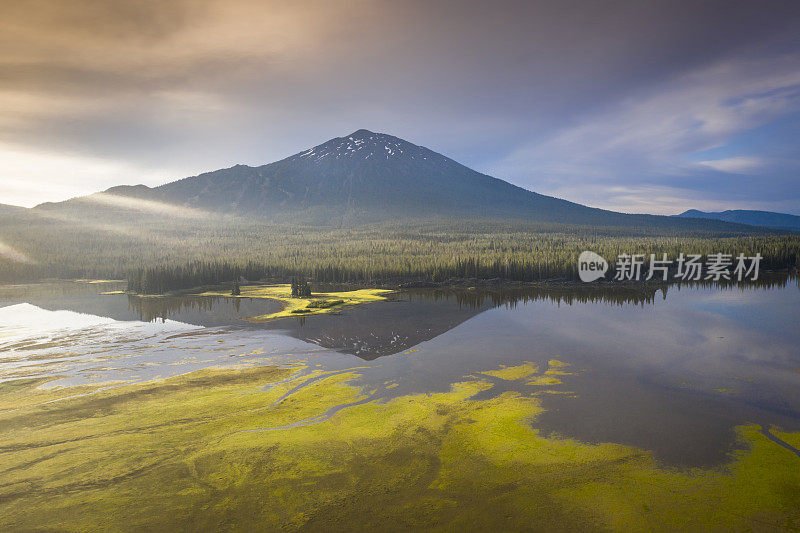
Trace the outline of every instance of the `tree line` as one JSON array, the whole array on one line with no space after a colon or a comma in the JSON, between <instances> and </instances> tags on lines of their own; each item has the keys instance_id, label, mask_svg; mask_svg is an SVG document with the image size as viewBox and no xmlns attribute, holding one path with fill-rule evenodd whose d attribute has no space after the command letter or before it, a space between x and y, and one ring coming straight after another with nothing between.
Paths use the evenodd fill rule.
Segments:
<instances>
[{"instance_id":1,"label":"tree line","mask_svg":"<svg viewBox=\"0 0 800 533\"><path fill-rule=\"evenodd\" d=\"M156 294L208 285L232 284L242 278L250 281L263 280L287 283L293 278L326 283L392 283L412 280L442 282L455 278L465 278L528 281L577 278L577 258L581 251L592 250L612 262L620 253L667 254L672 259L681 252L703 254L721 253L763 255L761 269L796 269L800 261L800 234L722 234L700 230L680 233L650 228L622 228L577 226L494 220L410 220L356 227L326 227L236 219L190 220L150 216L132 220L108 219L90 212L76 219L56 220L30 214L0 219L0 243L24 255L24 262L0 252L0 282L17 282L51 278L127 279L131 292Z\"/></svg>"}]
</instances>

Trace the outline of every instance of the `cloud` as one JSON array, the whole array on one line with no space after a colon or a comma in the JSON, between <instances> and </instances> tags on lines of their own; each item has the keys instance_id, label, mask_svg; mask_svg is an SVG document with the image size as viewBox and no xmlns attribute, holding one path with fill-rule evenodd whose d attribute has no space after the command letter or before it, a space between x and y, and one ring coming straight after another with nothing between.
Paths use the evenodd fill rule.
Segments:
<instances>
[{"instance_id":1,"label":"cloud","mask_svg":"<svg viewBox=\"0 0 800 533\"><path fill-rule=\"evenodd\" d=\"M770 167L780 163L799 168L797 157L787 160L768 156L738 155L723 158L695 160L698 155L723 148L736 136L800 111L800 54L787 54L767 62L754 59L727 60L688 73L669 82L645 89L597 113L590 113L575 124L556 130L550 138L533 142L514 151L498 165L500 173L527 184L539 192L560 193L592 184L587 188L597 192L597 196L580 195L591 205L640 212L655 212L657 205L641 196L629 196L630 204L619 204L621 197L612 195L615 186L641 190L650 187L667 187L674 190L685 189L679 196L690 196L692 191L702 191L717 196L718 201L741 185L739 192L764 196L764 192L751 189L755 182L749 177L724 176L724 182L719 173L747 175L770 171ZM789 151L795 150L793 142L785 145ZM787 139L776 139L775 144L787 143ZM794 197L800 199L800 190L794 189Z\"/></svg>"},{"instance_id":2,"label":"cloud","mask_svg":"<svg viewBox=\"0 0 800 533\"><path fill-rule=\"evenodd\" d=\"M760 157L768 171L774 158L762 152L723 154L690 159L697 151L723 145L733 136L795 109L798 45L794 36L800 13L792 3L775 2L768 10L755 3L723 0L682 4L671 2L499 1L398 2L357 0L284 2L253 0L73 0L36 0L4 4L0 25L0 147L29 154L8 167L0 166L0 192L26 205L126 183L166 181L237 163L264 164L362 127L399 135L490 173L547 193L588 181L597 187L629 186L637 179L655 185L692 175L713 180L718 171L697 162L740 157ZM20 180L37 184L21 192ZM785 172L776 179L790 189ZM798 158L781 154L787 166ZM50 172L61 160L63 172Z\"/></svg>"},{"instance_id":3,"label":"cloud","mask_svg":"<svg viewBox=\"0 0 800 533\"><path fill-rule=\"evenodd\" d=\"M699 161L698 164L702 165L721 172L741 174L752 174L765 166L765 162L762 158L756 157L738 156L722 159Z\"/></svg>"},{"instance_id":4,"label":"cloud","mask_svg":"<svg viewBox=\"0 0 800 533\"><path fill-rule=\"evenodd\" d=\"M175 170L139 167L130 162L71 154L52 153L5 145L0 145L0 202L28 207L48 201L57 201L93 193L112 185L123 183L135 183L156 184L165 180L165 176L174 175Z\"/></svg>"},{"instance_id":5,"label":"cloud","mask_svg":"<svg viewBox=\"0 0 800 533\"><path fill-rule=\"evenodd\" d=\"M556 196L587 204L591 204L602 198L602 208L623 212L669 215L678 214L689 209L696 209L706 211L722 211L732 209L750 209L780 212L791 212L796 210L797 202L792 199L765 200L739 197L730 198L701 194L685 188L654 185L578 185L561 187L554 192Z\"/></svg>"}]
</instances>

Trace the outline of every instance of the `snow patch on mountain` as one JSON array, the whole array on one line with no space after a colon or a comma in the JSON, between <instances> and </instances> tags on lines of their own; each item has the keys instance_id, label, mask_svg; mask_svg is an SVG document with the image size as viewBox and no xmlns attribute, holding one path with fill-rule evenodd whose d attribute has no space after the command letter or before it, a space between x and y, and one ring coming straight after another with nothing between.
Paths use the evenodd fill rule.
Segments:
<instances>
[{"instance_id":1,"label":"snow patch on mountain","mask_svg":"<svg viewBox=\"0 0 800 533\"><path fill-rule=\"evenodd\" d=\"M334 159L349 158L358 158L366 160L372 157L380 157L384 159L406 156L412 159L427 159L422 148L397 138L389 135L370 132L366 130L360 130L346 137L336 138L294 156L295 158L313 161L320 161L328 156Z\"/></svg>"}]
</instances>

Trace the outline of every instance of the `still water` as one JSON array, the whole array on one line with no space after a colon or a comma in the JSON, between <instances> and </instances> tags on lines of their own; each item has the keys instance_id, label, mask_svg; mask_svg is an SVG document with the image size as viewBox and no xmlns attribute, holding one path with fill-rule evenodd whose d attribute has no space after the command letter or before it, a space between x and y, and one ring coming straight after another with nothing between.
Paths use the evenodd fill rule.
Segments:
<instances>
[{"instance_id":1,"label":"still water","mask_svg":"<svg viewBox=\"0 0 800 533\"><path fill-rule=\"evenodd\" d=\"M58 377L47 386L103 382L110 386L166 377L206 367L263 364L297 366L307 373L314 369L343 370L358 368L369 402L406 394L444 391L466 376L478 375L495 386L480 397L493 396L509 390L541 395L546 412L532 423L547 434L571 437L586 442L616 442L650 450L663 465L701 466L725 463L737 448L733 427L748 423L800 431L800 291L796 281L784 279L758 288L678 287L647 292L558 290L413 290L396 293L390 300L345 310L339 314L286 319L264 324L248 323L247 317L275 312L280 305L268 300L221 298L142 298L121 294L100 294L120 286L71 282L0 287L0 381L44 375ZM552 359L570 364L566 371L543 383L503 379L482 372L529 362L545 370Z\"/></svg>"}]
</instances>

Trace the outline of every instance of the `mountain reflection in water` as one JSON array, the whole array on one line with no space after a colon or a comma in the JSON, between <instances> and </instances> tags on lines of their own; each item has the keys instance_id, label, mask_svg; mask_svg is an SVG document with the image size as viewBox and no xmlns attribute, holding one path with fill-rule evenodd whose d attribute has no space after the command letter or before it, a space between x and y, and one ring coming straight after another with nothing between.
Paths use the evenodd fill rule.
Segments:
<instances>
[{"instance_id":1,"label":"mountain reflection in water","mask_svg":"<svg viewBox=\"0 0 800 533\"><path fill-rule=\"evenodd\" d=\"M215 365L248 364L293 364L337 372L358 369L358 382L372 392L372 399L450 390L451 385L473 375L492 384L481 398L507 393L539 395L545 409L534 425L545 434L565 435L586 442L619 442L652 451L661 462L683 465L720 464L735 447L733 427L749 423L800 430L800 292L795 278L764 277L758 284L744 287L723 285L605 287L600 285L539 288L421 289L399 291L391 300L344 309L339 313L251 324L245 318L278 310L277 302L249 299L181 297L140 298L123 294L101 295L98 287L79 284L60 286L49 292L43 286L0 287L0 307L6 314L35 307L52 312L64 310L92 317L74 317L78 326L89 320L97 321L97 327L32 337L0 358L0 379L49 374L77 383L103 379L145 380ZM485 371L527 364L544 372L552 359L571 365L549 385L488 375ZM165 333L123 325L165 320L194 326L191 331ZM104 326L102 316L120 322L112 328Z\"/></svg>"}]
</instances>

